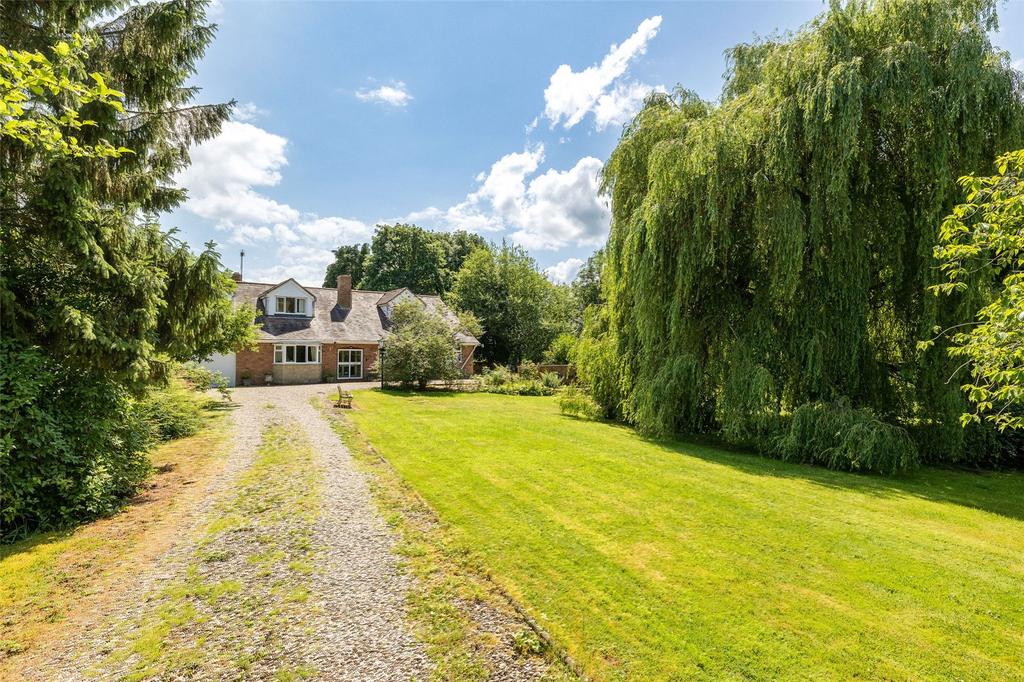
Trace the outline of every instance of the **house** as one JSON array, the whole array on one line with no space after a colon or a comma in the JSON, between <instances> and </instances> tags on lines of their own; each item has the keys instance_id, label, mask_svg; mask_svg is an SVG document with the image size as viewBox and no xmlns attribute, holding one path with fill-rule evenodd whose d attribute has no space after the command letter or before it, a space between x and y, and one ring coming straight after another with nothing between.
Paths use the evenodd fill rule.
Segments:
<instances>
[{"instance_id":1,"label":"house","mask_svg":"<svg viewBox=\"0 0 1024 682\"><path fill-rule=\"evenodd\" d=\"M274 284L238 281L233 300L236 304L249 303L259 311L255 322L259 327L257 349L212 357L203 365L228 377L231 386L247 383L264 384L269 376L274 384L290 384L340 380L346 381L369 380L378 355L379 343L387 336L393 307L401 301L414 300L456 323L457 319L438 296L418 295L405 288L385 292L353 289L350 275L339 275L336 288L304 287L293 279ZM455 335L458 344L457 359L466 376L473 373L473 356L480 343L475 337L458 331Z\"/></svg>"}]
</instances>

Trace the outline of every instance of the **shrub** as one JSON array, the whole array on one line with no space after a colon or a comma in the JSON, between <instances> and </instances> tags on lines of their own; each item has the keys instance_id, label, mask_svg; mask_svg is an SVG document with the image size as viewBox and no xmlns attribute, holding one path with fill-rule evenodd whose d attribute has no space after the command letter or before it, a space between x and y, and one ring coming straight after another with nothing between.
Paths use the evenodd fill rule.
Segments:
<instances>
[{"instance_id":1,"label":"shrub","mask_svg":"<svg viewBox=\"0 0 1024 682\"><path fill-rule=\"evenodd\" d=\"M570 364L573 360L572 356L576 345L577 339L575 335L568 333L562 333L554 339L549 347L545 352L543 358L545 363L554 364Z\"/></svg>"},{"instance_id":2,"label":"shrub","mask_svg":"<svg viewBox=\"0 0 1024 682\"><path fill-rule=\"evenodd\" d=\"M188 384L195 391L204 392L212 388L217 390L224 400L229 400L231 396L228 386L228 379L222 374L204 368L193 362L182 364L175 373Z\"/></svg>"},{"instance_id":3,"label":"shrub","mask_svg":"<svg viewBox=\"0 0 1024 682\"><path fill-rule=\"evenodd\" d=\"M485 368L481 374L480 379L483 388L503 386L512 382L514 378L513 372L508 368L502 365L498 365L491 368Z\"/></svg>"},{"instance_id":4,"label":"shrub","mask_svg":"<svg viewBox=\"0 0 1024 682\"><path fill-rule=\"evenodd\" d=\"M491 385L481 384L481 390L485 392L507 395L542 396L549 396L555 394L555 389L546 386L538 380L516 380L509 383L498 385Z\"/></svg>"},{"instance_id":5,"label":"shrub","mask_svg":"<svg viewBox=\"0 0 1024 682\"><path fill-rule=\"evenodd\" d=\"M548 396L554 394L558 383L551 385L550 379L544 380L541 376L534 363L524 363L531 376L514 373L505 366L497 366L484 370L479 379L479 390L485 392L508 395Z\"/></svg>"},{"instance_id":6,"label":"shrub","mask_svg":"<svg viewBox=\"0 0 1024 682\"><path fill-rule=\"evenodd\" d=\"M597 419L601 417L601 409L593 399L583 390L575 386L567 386L560 394L558 399L560 412L567 415L574 416L585 419Z\"/></svg>"},{"instance_id":7,"label":"shrub","mask_svg":"<svg viewBox=\"0 0 1024 682\"><path fill-rule=\"evenodd\" d=\"M824 465L831 469L851 471L868 471L886 474L902 472L916 468L920 462L918 450L907 431L901 427L880 420L868 409L853 409L846 400L830 404L816 402L803 405L794 411L788 428L777 437L769 453L782 459Z\"/></svg>"},{"instance_id":8,"label":"shrub","mask_svg":"<svg viewBox=\"0 0 1024 682\"><path fill-rule=\"evenodd\" d=\"M424 389L431 380L449 380L460 378L462 374L456 359L457 346L453 328L441 315L427 311L420 302L406 301L396 304L392 312L392 334L384 341L383 356L374 369L380 371L382 361L384 378L388 382L398 381L405 388L416 386Z\"/></svg>"},{"instance_id":9,"label":"shrub","mask_svg":"<svg viewBox=\"0 0 1024 682\"><path fill-rule=\"evenodd\" d=\"M523 630L514 634L512 642L514 652L520 656L538 656L544 653L546 648L545 644L533 630Z\"/></svg>"},{"instance_id":10,"label":"shrub","mask_svg":"<svg viewBox=\"0 0 1024 682\"><path fill-rule=\"evenodd\" d=\"M560 387L562 383L561 377L555 372L549 371L542 374L540 378L544 386L554 389Z\"/></svg>"},{"instance_id":11,"label":"shrub","mask_svg":"<svg viewBox=\"0 0 1024 682\"><path fill-rule=\"evenodd\" d=\"M525 360L520 363L518 369L518 373L522 378L530 380L539 380L541 373L536 362Z\"/></svg>"},{"instance_id":12,"label":"shrub","mask_svg":"<svg viewBox=\"0 0 1024 682\"><path fill-rule=\"evenodd\" d=\"M163 441L189 436L197 432L202 426L202 408L198 399L180 379L174 379L165 387L150 389L143 398L139 400L137 408L140 415L150 427L155 438Z\"/></svg>"},{"instance_id":13,"label":"shrub","mask_svg":"<svg viewBox=\"0 0 1024 682\"><path fill-rule=\"evenodd\" d=\"M33 530L54 528L114 512L123 500L135 493L150 469L145 452L152 440L151 430L142 417L137 404L125 388L104 376L94 376L62 366L35 347L18 347L7 341L0 343L0 433L0 540L8 542Z\"/></svg>"}]
</instances>

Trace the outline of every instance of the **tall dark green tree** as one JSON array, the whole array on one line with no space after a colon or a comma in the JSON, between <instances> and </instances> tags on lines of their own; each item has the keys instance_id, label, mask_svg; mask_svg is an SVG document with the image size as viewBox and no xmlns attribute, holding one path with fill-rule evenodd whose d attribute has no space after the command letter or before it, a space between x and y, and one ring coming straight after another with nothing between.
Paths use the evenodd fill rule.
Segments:
<instances>
[{"instance_id":1,"label":"tall dark green tree","mask_svg":"<svg viewBox=\"0 0 1024 682\"><path fill-rule=\"evenodd\" d=\"M730 438L771 448L814 420L839 425L815 447L822 451L852 452L875 443L901 441L886 428L912 433L922 458L953 460L971 456L973 448L957 420L966 407L956 382L947 381L956 368L941 345L920 352L915 345L936 325L946 327L969 319L979 304L968 290L954 302L926 294L940 275L930 259L942 220L958 201L957 177L986 166L996 154L1019 145L1024 127L1021 77L988 39L996 24L996 3L988 0L899 2L880 0L840 3L790 37L741 45L729 51L729 71L721 103L713 106L686 92L653 96L624 133L604 172L604 188L611 194L613 215L606 269L609 314L605 337L591 335L596 356L580 362L609 386L604 407L649 432L721 430ZM859 462L838 460L831 465L858 468Z\"/></svg>"},{"instance_id":2,"label":"tall dark green tree","mask_svg":"<svg viewBox=\"0 0 1024 682\"><path fill-rule=\"evenodd\" d=\"M498 249L480 249L473 251L457 275L450 301L454 307L475 314L485 330L480 353L486 361L518 365L523 360L539 361L557 334L570 330L574 307L568 286L557 287L538 271L536 263L521 247L504 244Z\"/></svg>"},{"instance_id":3,"label":"tall dark green tree","mask_svg":"<svg viewBox=\"0 0 1024 682\"><path fill-rule=\"evenodd\" d=\"M337 276L345 274L351 275L353 283L357 285L362 281L365 275L365 264L369 255L370 247L368 243L349 245L343 245L333 250L335 261L328 265L323 286L329 288L335 287L337 282Z\"/></svg>"},{"instance_id":4,"label":"tall dark green tree","mask_svg":"<svg viewBox=\"0 0 1024 682\"><path fill-rule=\"evenodd\" d=\"M599 249L589 257L580 269L576 277L571 283L571 287L581 314L590 306L600 304L604 302L602 291L601 273L604 263L604 249Z\"/></svg>"},{"instance_id":5,"label":"tall dark green tree","mask_svg":"<svg viewBox=\"0 0 1024 682\"><path fill-rule=\"evenodd\" d=\"M0 45L10 49L62 58L69 35L83 38L69 82L92 82L119 92L123 107L76 95L70 88L31 88L33 112L54 112L58 126L83 149L130 149L118 155L68 153L67 148L33 144L15 135L0 135L0 389L5 397L0 416L0 537L105 511L133 489L145 472L144 441L134 430L133 394L165 373L169 363L237 348L253 339L251 311L233 309L228 298L234 286L211 245L198 255L156 223L154 216L179 204L186 194L170 178L188 163L188 147L215 135L230 112L230 104L192 105L198 90L186 84L215 31L205 18L203 2L179 0L127 6L124 2L0 3ZM94 124L75 129L58 118L70 108Z\"/></svg>"},{"instance_id":6,"label":"tall dark green tree","mask_svg":"<svg viewBox=\"0 0 1024 682\"><path fill-rule=\"evenodd\" d=\"M383 290L407 287L418 293L443 295L452 288L455 276L470 253L475 249L487 247L487 242L480 236L463 231L447 232L432 232L414 224L378 225L372 241L369 257L364 261L364 276L359 280L361 288Z\"/></svg>"}]
</instances>

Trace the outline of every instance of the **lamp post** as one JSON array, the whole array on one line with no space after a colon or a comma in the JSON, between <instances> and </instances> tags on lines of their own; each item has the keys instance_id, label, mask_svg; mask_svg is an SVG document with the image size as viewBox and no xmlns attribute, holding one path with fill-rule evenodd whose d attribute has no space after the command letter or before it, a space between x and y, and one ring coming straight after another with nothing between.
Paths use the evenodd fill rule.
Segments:
<instances>
[{"instance_id":1,"label":"lamp post","mask_svg":"<svg viewBox=\"0 0 1024 682\"><path fill-rule=\"evenodd\" d=\"M383 390L385 386L384 367L384 344L383 339L378 341L378 363L381 387Z\"/></svg>"}]
</instances>

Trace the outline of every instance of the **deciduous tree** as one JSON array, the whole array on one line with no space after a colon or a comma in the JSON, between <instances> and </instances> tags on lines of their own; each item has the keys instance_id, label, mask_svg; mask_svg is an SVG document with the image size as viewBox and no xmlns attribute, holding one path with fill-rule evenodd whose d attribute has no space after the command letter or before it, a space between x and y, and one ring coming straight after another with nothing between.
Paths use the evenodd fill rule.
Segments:
<instances>
[{"instance_id":1,"label":"deciduous tree","mask_svg":"<svg viewBox=\"0 0 1024 682\"><path fill-rule=\"evenodd\" d=\"M517 364L524 360L539 360L556 335L569 329L573 313L571 294L568 287L556 287L538 271L535 261L520 247L503 244L499 249L480 249L473 251L459 272L450 298L455 306L475 314L485 329L481 354L490 362Z\"/></svg>"},{"instance_id":2,"label":"deciduous tree","mask_svg":"<svg viewBox=\"0 0 1024 682\"><path fill-rule=\"evenodd\" d=\"M383 357L377 371L383 370L384 381L398 382L405 388L418 387L425 388L430 380L453 380L461 376L456 354L458 349L452 326L439 314L426 310L424 305L417 301L402 301L395 306L391 314L391 332L383 343Z\"/></svg>"},{"instance_id":3,"label":"deciduous tree","mask_svg":"<svg viewBox=\"0 0 1024 682\"><path fill-rule=\"evenodd\" d=\"M337 276L346 274L351 275L353 284L359 285L365 277L365 265L369 255L370 247L368 243L349 245L343 245L333 250L335 261L328 265L323 286L327 288L335 288L337 281Z\"/></svg>"},{"instance_id":4,"label":"deciduous tree","mask_svg":"<svg viewBox=\"0 0 1024 682\"><path fill-rule=\"evenodd\" d=\"M935 255L949 281L933 286L933 292L956 296L975 288L986 293L984 305L971 321L941 334L951 334L950 355L966 360L963 368L971 378L961 386L976 409L962 416L965 423L987 420L1002 428L1024 429L1024 153L1024 149L1002 155L997 161L998 174L989 177L966 175L959 182L967 189L966 203L958 205L943 223ZM933 340L921 344L926 348L932 346Z\"/></svg>"},{"instance_id":5,"label":"deciduous tree","mask_svg":"<svg viewBox=\"0 0 1024 682\"><path fill-rule=\"evenodd\" d=\"M840 3L793 35L739 46L729 52L728 78L720 104L710 104L685 91L652 97L624 132L604 171L604 188L611 194L613 218L607 250L608 343L588 342L598 355L584 363L614 389L602 392L603 406L651 433L721 430L732 440L768 447L790 427L789 415L801 406L824 402L839 409L868 410L878 418L837 418L828 409L804 413L858 426L858 438L875 438L882 422L911 432L923 459L958 460L978 453L957 421L966 406L957 386L946 382L956 367L942 346L919 352L916 342L935 325L950 327L982 299L976 289L955 302L926 294L939 275L931 259L940 223L957 201L956 178L989 162L999 151L1019 146L1024 128L1021 77L988 38L996 23L995 1L891 2Z\"/></svg>"},{"instance_id":6,"label":"deciduous tree","mask_svg":"<svg viewBox=\"0 0 1024 682\"><path fill-rule=\"evenodd\" d=\"M452 289L456 273L473 250L487 247L487 243L481 236L461 231L449 232L433 232L414 225L404 224L378 225L372 241L369 257L364 261L364 275L359 281L362 288L384 290L406 287L420 294L445 294Z\"/></svg>"}]
</instances>

